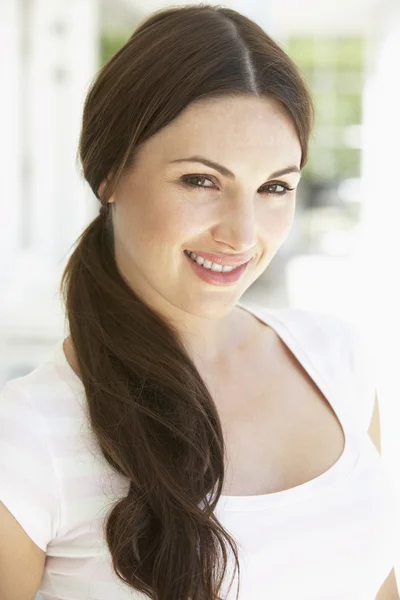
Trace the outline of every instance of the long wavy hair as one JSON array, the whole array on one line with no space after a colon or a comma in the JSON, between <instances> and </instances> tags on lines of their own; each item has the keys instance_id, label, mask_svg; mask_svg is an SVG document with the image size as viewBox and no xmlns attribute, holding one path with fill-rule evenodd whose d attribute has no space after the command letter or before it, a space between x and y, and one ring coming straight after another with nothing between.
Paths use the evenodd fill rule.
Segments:
<instances>
[{"instance_id":1,"label":"long wavy hair","mask_svg":"<svg viewBox=\"0 0 400 600\"><path fill-rule=\"evenodd\" d=\"M106 461L130 483L127 495L113 504L105 520L104 532L116 575L129 586L155 600L218 600L228 563L228 546L233 551L235 571L241 576L236 542L217 520L214 510L223 489L225 447L221 423L211 394L185 349L178 332L163 316L148 306L128 285L120 273L115 260L112 215L107 202L121 178L133 164L140 145L176 118L191 103L206 98L247 95L276 99L292 118L302 149L301 169L307 161L308 145L314 120L314 106L308 86L293 61L257 24L234 10L205 4L158 10L140 24L126 43L97 73L85 100L79 152L83 175L99 201L99 213L78 238L62 277L60 286L71 338L87 400L91 427ZM98 193L102 180L108 180L103 193Z\"/></svg>"}]
</instances>

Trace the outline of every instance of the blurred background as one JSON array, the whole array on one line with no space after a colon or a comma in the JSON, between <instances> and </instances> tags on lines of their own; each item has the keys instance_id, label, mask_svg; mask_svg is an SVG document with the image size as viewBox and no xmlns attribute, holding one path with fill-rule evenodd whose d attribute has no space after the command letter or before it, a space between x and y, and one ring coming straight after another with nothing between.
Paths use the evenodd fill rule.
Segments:
<instances>
[{"instance_id":1,"label":"blurred background","mask_svg":"<svg viewBox=\"0 0 400 600\"><path fill-rule=\"evenodd\" d=\"M377 386L380 398L383 459L389 463L400 490L400 438L398 431L400 412L400 384L398 378L400 351L400 270L397 264L400 258L400 101L400 2L396 0L337 0L323 4L318 0L240 0L222 3L256 20L295 60L311 88L317 108L316 127L311 142L309 163L305 167L297 195L297 213L291 234L263 276L248 291L241 300L273 307L288 306L337 314L361 327L376 360ZM0 0L1 79L3 92L0 96L1 143L0 246L0 388L10 379L27 374L44 358L61 336L67 336L58 288L62 272L76 238L99 210L96 198L82 178L76 156L83 100L95 73L129 38L137 24L149 13L170 3L154 0Z\"/></svg>"}]
</instances>

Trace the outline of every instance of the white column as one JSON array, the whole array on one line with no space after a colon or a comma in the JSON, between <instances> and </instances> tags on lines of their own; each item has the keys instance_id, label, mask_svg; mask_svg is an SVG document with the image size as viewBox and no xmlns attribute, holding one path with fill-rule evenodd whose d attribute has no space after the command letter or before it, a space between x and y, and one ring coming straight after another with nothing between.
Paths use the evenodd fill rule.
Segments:
<instances>
[{"instance_id":1,"label":"white column","mask_svg":"<svg viewBox=\"0 0 400 600\"><path fill-rule=\"evenodd\" d=\"M1 131L0 158L1 189L0 198L0 286L4 287L12 274L10 268L21 240L21 209L23 151L21 136L21 46L20 31L21 9L19 0L10 0L6 2L0 2L0 81L2 82L0 98L0 127Z\"/></svg>"},{"instance_id":2,"label":"white column","mask_svg":"<svg viewBox=\"0 0 400 600\"><path fill-rule=\"evenodd\" d=\"M3 55L11 57L10 63L1 61L9 94L1 94L1 102L8 105L2 114L10 114L10 119L4 119L3 130L7 133L3 152L9 159L5 177L5 193L1 194L2 214L9 224L1 243L5 246L0 263L9 276L0 299L0 319L6 327L27 331L29 323L36 324L40 330L42 313L44 317L43 327L51 328L54 309L45 305L52 300L58 306L57 288L62 267L69 249L97 208L94 195L81 177L76 158L83 102L89 86L98 66L98 0L52 0L13 0L0 4L7 32Z\"/></svg>"},{"instance_id":3,"label":"white column","mask_svg":"<svg viewBox=\"0 0 400 600\"><path fill-rule=\"evenodd\" d=\"M377 345L382 348L380 369L382 380L387 382L387 387L381 393L389 395L381 400L391 411L396 403L399 407L396 417L400 418L400 388L398 381L400 329L400 270L399 266L400 252L400 189L399 174L400 152L400 114L399 110L400 82L398 75L398 66L400 55L400 5L396 2L391 5L391 11L384 10L385 19L379 39L372 40L371 60L365 88L364 105L364 131L361 188L363 207L357 261L361 285L360 302L360 318L362 322L371 324Z\"/></svg>"},{"instance_id":4,"label":"white column","mask_svg":"<svg viewBox=\"0 0 400 600\"><path fill-rule=\"evenodd\" d=\"M30 126L28 132L31 173L31 249L46 261L58 261L67 250L93 212L93 195L87 191L80 176L76 162L76 155L84 96L97 66L97 2L93 0L52 0L33 0L31 17L30 88Z\"/></svg>"},{"instance_id":5,"label":"white column","mask_svg":"<svg viewBox=\"0 0 400 600\"><path fill-rule=\"evenodd\" d=\"M400 424L400 384L399 380L400 344L400 176L400 113L399 108L400 86L399 74L400 42L400 6L397 1L380 8L381 20L376 22L370 52L370 66L365 89L364 118L364 149L362 167L362 183L363 211L355 270L360 281L359 304L359 318L371 336L371 342L375 350L378 370L378 390L381 414L382 456L395 479L396 488L400 494L400 475L399 471L400 439L398 432ZM400 567L400 554L395 565L397 572Z\"/></svg>"},{"instance_id":6,"label":"white column","mask_svg":"<svg viewBox=\"0 0 400 600\"><path fill-rule=\"evenodd\" d=\"M97 200L80 175L76 157L84 98L98 66L98 0L0 0L1 80L5 82L0 97L1 109L0 113L2 137L1 154L2 175L0 199L1 218L0 225L0 387L10 376L38 363L43 353L64 331L64 318L58 291L60 276L71 246L97 209Z\"/></svg>"}]
</instances>

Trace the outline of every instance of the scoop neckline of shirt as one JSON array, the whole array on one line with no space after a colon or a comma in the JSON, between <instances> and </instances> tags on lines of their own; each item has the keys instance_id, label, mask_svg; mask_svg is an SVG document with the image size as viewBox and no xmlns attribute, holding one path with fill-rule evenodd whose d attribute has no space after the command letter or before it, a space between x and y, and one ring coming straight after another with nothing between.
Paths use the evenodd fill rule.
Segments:
<instances>
[{"instance_id":1,"label":"scoop neckline of shirt","mask_svg":"<svg viewBox=\"0 0 400 600\"><path fill-rule=\"evenodd\" d=\"M307 499L340 483L351 473L356 464L357 432L343 410L339 409L337 402L332 402L333 392L326 380L315 366L309 356L283 322L276 314L277 310L263 307L251 307L238 301L236 305L252 314L267 326L271 327L299 362L326 398L336 415L342 427L344 435L344 447L342 453L336 462L326 471L314 478L294 487L279 491L265 494L236 496L232 495L220 495L215 511L249 511L271 509ZM64 338L55 347L55 362L61 363L68 374L68 380L79 394L85 394L83 383L72 368L67 359L63 348ZM207 498L212 498L210 493Z\"/></svg>"}]
</instances>

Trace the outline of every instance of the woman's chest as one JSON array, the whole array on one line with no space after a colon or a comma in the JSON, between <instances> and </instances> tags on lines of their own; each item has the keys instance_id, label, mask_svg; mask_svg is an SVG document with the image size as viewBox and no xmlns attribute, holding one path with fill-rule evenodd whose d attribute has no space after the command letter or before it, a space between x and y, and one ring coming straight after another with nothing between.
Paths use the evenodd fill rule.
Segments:
<instances>
[{"instance_id":1,"label":"woman's chest","mask_svg":"<svg viewBox=\"0 0 400 600\"><path fill-rule=\"evenodd\" d=\"M254 495L271 493L295 487L324 473L338 460L344 449L344 436L340 423L326 398L287 347L277 340L274 346L274 353L266 356L259 355L210 380L208 384L219 414L223 430L226 450L224 495Z\"/></svg>"}]
</instances>

